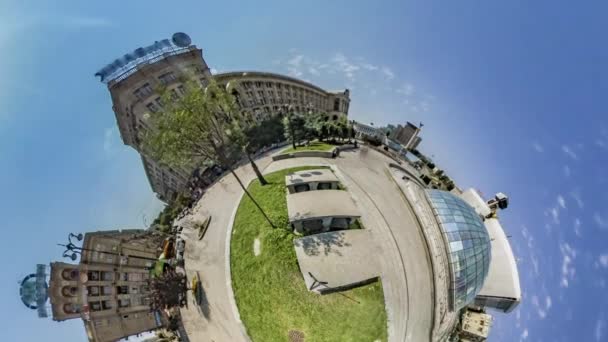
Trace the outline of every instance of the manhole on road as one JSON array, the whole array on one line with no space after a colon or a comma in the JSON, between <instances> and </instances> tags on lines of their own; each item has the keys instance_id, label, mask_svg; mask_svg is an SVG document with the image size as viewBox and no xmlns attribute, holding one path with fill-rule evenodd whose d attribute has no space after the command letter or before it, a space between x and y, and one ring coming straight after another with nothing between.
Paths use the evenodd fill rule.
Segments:
<instances>
[{"instance_id":1,"label":"manhole on road","mask_svg":"<svg viewBox=\"0 0 608 342\"><path fill-rule=\"evenodd\" d=\"M304 342L305 340L305 336L303 332L296 330L290 330L288 333L288 337L290 342Z\"/></svg>"}]
</instances>

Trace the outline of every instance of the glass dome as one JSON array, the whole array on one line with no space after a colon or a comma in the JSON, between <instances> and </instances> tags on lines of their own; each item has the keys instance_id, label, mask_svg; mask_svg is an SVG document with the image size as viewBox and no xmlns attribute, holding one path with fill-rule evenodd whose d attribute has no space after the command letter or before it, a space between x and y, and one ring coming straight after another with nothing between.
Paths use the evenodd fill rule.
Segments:
<instances>
[{"instance_id":1,"label":"glass dome","mask_svg":"<svg viewBox=\"0 0 608 342\"><path fill-rule=\"evenodd\" d=\"M472 302L481 289L488 273L491 256L490 239L486 229L481 219L474 209L463 200L449 192L437 190L427 190L427 194L443 233L447 246L450 265L450 296L454 311L458 310Z\"/></svg>"}]
</instances>

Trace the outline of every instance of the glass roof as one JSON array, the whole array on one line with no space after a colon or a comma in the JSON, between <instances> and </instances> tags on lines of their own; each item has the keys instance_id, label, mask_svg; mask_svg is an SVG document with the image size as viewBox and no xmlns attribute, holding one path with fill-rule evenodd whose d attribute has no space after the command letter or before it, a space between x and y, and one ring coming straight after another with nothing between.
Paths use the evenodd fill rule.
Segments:
<instances>
[{"instance_id":1,"label":"glass roof","mask_svg":"<svg viewBox=\"0 0 608 342\"><path fill-rule=\"evenodd\" d=\"M427 194L443 233L447 246L450 265L450 296L454 311L458 310L472 302L482 287L488 273L491 255L490 239L482 220L472 207L460 198L449 192L438 190L427 190Z\"/></svg>"}]
</instances>

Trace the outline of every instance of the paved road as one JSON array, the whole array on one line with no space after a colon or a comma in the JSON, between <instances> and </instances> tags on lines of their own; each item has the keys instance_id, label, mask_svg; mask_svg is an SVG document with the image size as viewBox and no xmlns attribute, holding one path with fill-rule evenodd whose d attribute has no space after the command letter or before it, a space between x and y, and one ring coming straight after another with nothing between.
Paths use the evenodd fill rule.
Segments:
<instances>
[{"instance_id":1,"label":"paved road","mask_svg":"<svg viewBox=\"0 0 608 342\"><path fill-rule=\"evenodd\" d=\"M357 203L364 211L363 224L374 233L374 238L385 247L381 255L382 277L389 324L389 341L429 341L432 327L433 287L430 263L421 231L399 190L387 173L385 165L392 160L373 150L363 150L354 152L343 152L338 159L308 158L288 159L272 163L267 156L258 161L258 165L267 173L290 167L305 165L335 165L338 174ZM230 220L243 192L230 174L209 189L198 204L194 215L200 217L211 214L213 218L207 234L203 240L189 239L186 248L186 266L189 278L198 272L201 276L207 304L200 308L195 307L191 301L189 309L183 310L184 325L192 341L247 341L242 325L235 315L233 308L234 301L232 291L227 281L229 273L227 267L227 233L230 228ZM256 176L248 165L238 170L246 184ZM193 237L195 232L189 232Z\"/></svg>"},{"instance_id":2,"label":"paved road","mask_svg":"<svg viewBox=\"0 0 608 342\"><path fill-rule=\"evenodd\" d=\"M228 282L229 278L227 234L231 226L231 220L243 192L233 176L229 173L217 183L210 187L201 199L187 220L201 220L206 216L213 216L204 238L199 242L196 231L185 230L186 240L185 260L186 270L189 279L198 274L201 280L204 297L201 307L196 305L189 293L189 308L181 310L184 327L188 333L189 339L193 342L224 341L237 342L249 340L240 321L236 317L233 292ZM256 175L248 164L236 170L245 185L254 179ZM271 163L271 157L263 157L256 162L261 170Z\"/></svg>"}]
</instances>

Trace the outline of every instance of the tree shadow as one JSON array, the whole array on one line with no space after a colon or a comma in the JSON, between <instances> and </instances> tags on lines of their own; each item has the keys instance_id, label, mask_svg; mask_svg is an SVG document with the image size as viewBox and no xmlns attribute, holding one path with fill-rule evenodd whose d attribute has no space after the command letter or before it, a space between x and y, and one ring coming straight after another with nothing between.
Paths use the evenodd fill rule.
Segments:
<instances>
[{"instance_id":1,"label":"tree shadow","mask_svg":"<svg viewBox=\"0 0 608 342\"><path fill-rule=\"evenodd\" d=\"M196 293L194 295L196 305L197 303L197 308L199 312L200 313L208 320L210 320L210 308L208 299L203 286L202 282L199 280L198 285L196 289ZM200 275L199 278L200 280Z\"/></svg>"},{"instance_id":2,"label":"tree shadow","mask_svg":"<svg viewBox=\"0 0 608 342\"><path fill-rule=\"evenodd\" d=\"M311 235L295 240L293 244L297 247L301 247L308 256L317 256L321 254L327 255L330 253L334 253L341 256L342 254L334 247L349 247L352 245L345 241L345 233L341 231L335 231L333 232L329 232Z\"/></svg>"}]
</instances>

